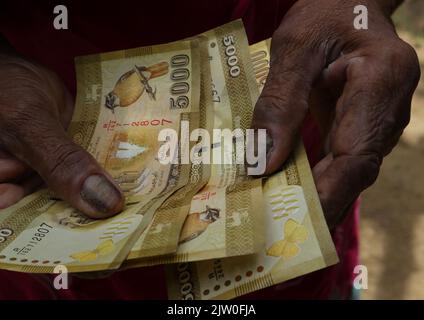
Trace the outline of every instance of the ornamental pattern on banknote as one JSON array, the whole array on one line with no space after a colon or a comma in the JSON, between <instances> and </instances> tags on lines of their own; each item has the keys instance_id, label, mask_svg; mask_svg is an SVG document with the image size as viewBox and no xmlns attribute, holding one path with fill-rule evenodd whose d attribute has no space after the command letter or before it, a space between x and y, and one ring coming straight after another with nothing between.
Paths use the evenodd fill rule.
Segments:
<instances>
[{"instance_id":1,"label":"ornamental pattern on banknote","mask_svg":"<svg viewBox=\"0 0 424 320\"><path fill-rule=\"evenodd\" d=\"M256 221L257 214L249 215L249 210L252 210L253 205L251 191L253 182L240 182L237 186L237 192L229 192L227 195L226 207L227 205L226 228L226 255L229 256L239 255L241 253L246 251L246 248L255 248L258 244L256 231L258 230L254 227L261 221ZM256 181L259 191L262 192L261 187L261 181Z\"/></svg>"},{"instance_id":2,"label":"ornamental pattern on banknote","mask_svg":"<svg viewBox=\"0 0 424 320\"><path fill-rule=\"evenodd\" d=\"M287 183L290 185L301 185L301 183L297 166L296 167L295 161L293 157L293 155L291 155L286 161L286 163L283 169L286 175Z\"/></svg>"},{"instance_id":3,"label":"ornamental pattern on banknote","mask_svg":"<svg viewBox=\"0 0 424 320\"><path fill-rule=\"evenodd\" d=\"M81 63L76 65L77 71L77 75L78 95L77 93L75 112L68 129L68 133L77 144L87 150L92 139L100 112L100 104L101 96L98 91L101 91L102 83L100 56L98 55L92 55Z\"/></svg>"},{"instance_id":4,"label":"ornamental pattern on banknote","mask_svg":"<svg viewBox=\"0 0 424 320\"><path fill-rule=\"evenodd\" d=\"M217 39L222 39L222 41L218 41L219 51L222 61L228 61L223 65L226 85L230 102L233 126L233 129L241 128L245 138L246 129L250 128L253 115L254 105L252 98L252 90L253 96L257 95L257 88L252 88L249 84L250 80L253 79L253 71L249 62L249 57L243 57L247 52L242 49L242 45L248 45L240 42L246 41L242 35L244 29L235 28L233 25L229 24L216 29L216 33ZM246 169L244 164L236 164L236 182L245 179ZM234 67L238 67L236 73L232 71ZM235 155L233 155L233 163L235 163ZM230 62L234 60L238 62ZM237 58L238 55L241 59Z\"/></svg>"},{"instance_id":5,"label":"ornamental pattern on banknote","mask_svg":"<svg viewBox=\"0 0 424 320\"><path fill-rule=\"evenodd\" d=\"M272 276L270 273L258 278L257 278L253 281L245 283L239 286L236 286L234 290L235 290L235 296L239 297L240 296L265 288L273 286L275 282L272 278Z\"/></svg>"},{"instance_id":6,"label":"ornamental pattern on banknote","mask_svg":"<svg viewBox=\"0 0 424 320\"><path fill-rule=\"evenodd\" d=\"M6 219L0 223L0 230L10 230L10 235L3 237L5 241L0 241L0 252L20 234L24 230L25 230L35 217L41 215L44 211L39 209L55 204L55 200L50 200L50 193L46 189L34 195L34 199L28 203L18 209Z\"/></svg>"},{"instance_id":7,"label":"ornamental pattern on banknote","mask_svg":"<svg viewBox=\"0 0 424 320\"><path fill-rule=\"evenodd\" d=\"M271 42L271 38L266 40L250 46L251 52L251 56L253 68L255 74L257 85L261 93L264 86L269 73L270 67L270 59L269 50Z\"/></svg>"},{"instance_id":8,"label":"ornamental pattern on banknote","mask_svg":"<svg viewBox=\"0 0 424 320\"><path fill-rule=\"evenodd\" d=\"M251 98L251 90L248 85L249 79L253 79L253 73L247 60L238 70L237 76L233 76L231 72L231 66L229 63L223 64L224 72L226 79L226 85L230 102L233 121L233 128L247 129L250 128L252 119L254 102ZM222 28L218 28L216 32L218 39L222 39L222 42L218 41L219 51L222 61L228 61L236 52L239 56L243 55L243 50L241 46L242 38L237 30L232 30L229 25ZM234 49L228 51L229 47ZM252 106L247 109L246 106ZM239 60L241 65L242 62Z\"/></svg>"}]
</instances>

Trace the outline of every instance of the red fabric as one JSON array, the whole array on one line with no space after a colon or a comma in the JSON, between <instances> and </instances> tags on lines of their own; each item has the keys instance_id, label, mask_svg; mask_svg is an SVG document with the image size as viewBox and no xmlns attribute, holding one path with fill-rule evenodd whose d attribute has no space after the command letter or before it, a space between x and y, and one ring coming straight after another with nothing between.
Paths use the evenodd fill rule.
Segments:
<instances>
[{"instance_id":1,"label":"red fabric","mask_svg":"<svg viewBox=\"0 0 424 320\"><path fill-rule=\"evenodd\" d=\"M90 54L168 42L181 39L204 32L212 28L238 18L243 18L251 43L270 37L284 14L294 0L229 0L153 1L125 0L116 1L84 0L61 1L60 4L67 5L69 17L69 30L55 30L53 26L53 9L59 2L48 0L2 0L0 4L0 30L17 50L56 71L62 78L70 89L75 93L74 56Z\"/></svg>"},{"instance_id":2,"label":"red fabric","mask_svg":"<svg viewBox=\"0 0 424 320\"><path fill-rule=\"evenodd\" d=\"M54 30L53 25L53 9L57 2L45 1L2 0L0 7L0 30L19 52L55 70L75 95L74 56L82 55L173 41L197 34L237 18L243 18L250 43L270 37L286 12L295 0L234 0L152 1L121 0L117 1L61 1L69 9L69 30ZM116 273L107 278L92 280L71 277L69 290L54 290L52 277L48 275L35 275L4 271L0 271L0 299L157 299L166 298L166 285L162 267L155 267L130 270ZM354 267L357 263L358 249L358 216L359 208L356 203L354 210L333 234L341 262L336 265L264 290L245 296L252 299L267 298L317 298L324 299L336 295L340 297L348 297L350 293ZM317 129L311 121L307 121L302 132L310 161L313 166L318 160L320 141Z\"/></svg>"}]
</instances>

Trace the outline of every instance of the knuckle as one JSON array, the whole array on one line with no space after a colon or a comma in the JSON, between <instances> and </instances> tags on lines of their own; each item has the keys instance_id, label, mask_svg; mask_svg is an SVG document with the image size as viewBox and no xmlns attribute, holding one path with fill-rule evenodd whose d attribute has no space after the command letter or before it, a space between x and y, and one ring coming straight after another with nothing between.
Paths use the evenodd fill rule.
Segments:
<instances>
[{"instance_id":1,"label":"knuckle","mask_svg":"<svg viewBox=\"0 0 424 320\"><path fill-rule=\"evenodd\" d=\"M283 30L279 29L275 31L272 37L272 44L271 48L272 52L281 55L290 51L290 49L294 50L301 49L305 45L307 36L297 31L287 30Z\"/></svg>"},{"instance_id":2,"label":"knuckle","mask_svg":"<svg viewBox=\"0 0 424 320\"><path fill-rule=\"evenodd\" d=\"M362 189L364 189L368 187L373 184L376 180L378 176L382 159L382 157L376 153L370 153L372 154L367 154L359 157L361 158L360 165L361 168L360 171L362 174L361 181L362 179L363 183Z\"/></svg>"},{"instance_id":3,"label":"knuckle","mask_svg":"<svg viewBox=\"0 0 424 320\"><path fill-rule=\"evenodd\" d=\"M33 117L33 113L28 109L23 108L23 109L16 108L16 109L5 112L4 111L0 112L0 141L3 146L7 149L17 147L17 141L27 141L33 139L37 137L38 127L40 130L43 128L43 124L36 120L38 119Z\"/></svg>"},{"instance_id":4,"label":"knuckle","mask_svg":"<svg viewBox=\"0 0 424 320\"><path fill-rule=\"evenodd\" d=\"M21 141L31 141L36 137L38 133L42 132L46 122L58 117L55 107L55 99L44 84L43 77L37 71L34 65L14 61L1 64L2 77L0 77L0 143L7 145L13 144L16 140Z\"/></svg>"},{"instance_id":5,"label":"knuckle","mask_svg":"<svg viewBox=\"0 0 424 320\"><path fill-rule=\"evenodd\" d=\"M411 105L412 104L408 103L405 105L401 105L399 114L396 118L397 122L397 126L394 127L399 130L400 129L402 130L408 126L410 122L411 118Z\"/></svg>"},{"instance_id":6,"label":"knuckle","mask_svg":"<svg viewBox=\"0 0 424 320\"><path fill-rule=\"evenodd\" d=\"M47 71L48 70L31 63L15 59L16 60L9 61L0 65L2 76L0 79L0 102L2 107L10 105L11 103L19 105L16 107L23 106L34 105L38 106L41 102L44 103L50 101L52 95L49 89L48 80L54 76Z\"/></svg>"},{"instance_id":7,"label":"knuckle","mask_svg":"<svg viewBox=\"0 0 424 320\"><path fill-rule=\"evenodd\" d=\"M406 127L408 124L410 120L410 112L406 112L406 107L401 114L395 115L387 115L384 120L383 130L388 133L388 137L389 139L395 135L400 130Z\"/></svg>"},{"instance_id":8,"label":"knuckle","mask_svg":"<svg viewBox=\"0 0 424 320\"><path fill-rule=\"evenodd\" d=\"M394 78L402 82L402 84L406 81L415 84L414 89L419 80L421 74L419 60L416 51L410 44L400 39L395 41L392 45L386 46L386 53L382 55L383 59L382 60L386 62L389 61L388 65L393 66L393 72L396 77Z\"/></svg>"},{"instance_id":9,"label":"knuckle","mask_svg":"<svg viewBox=\"0 0 424 320\"><path fill-rule=\"evenodd\" d=\"M15 107L11 109L7 108L6 110L2 109L0 112L0 143L10 151L12 151L28 147L28 144L37 143L37 140L44 135L47 128L46 124L52 119L48 113L37 107L28 105L23 101L17 100L15 106Z\"/></svg>"},{"instance_id":10,"label":"knuckle","mask_svg":"<svg viewBox=\"0 0 424 320\"><path fill-rule=\"evenodd\" d=\"M282 94L277 91L277 92L272 88L271 88L265 92L259 97L258 104L263 109L268 109L279 110L284 106L288 105L290 103L290 99L289 98L286 94ZM261 110L264 111L266 110Z\"/></svg>"},{"instance_id":11,"label":"knuckle","mask_svg":"<svg viewBox=\"0 0 424 320\"><path fill-rule=\"evenodd\" d=\"M393 108L386 113L384 118L385 128L390 133L396 132L405 128L409 124L411 117L411 103L410 99L406 100L401 100L395 104Z\"/></svg>"},{"instance_id":12,"label":"knuckle","mask_svg":"<svg viewBox=\"0 0 424 320\"><path fill-rule=\"evenodd\" d=\"M43 80L43 78L39 72L37 72L37 68L28 63L18 60L16 61L10 61L1 65L2 77L0 80L0 85L2 88L2 97L17 93L25 92L29 89L31 89L39 87Z\"/></svg>"},{"instance_id":13,"label":"knuckle","mask_svg":"<svg viewBox=\"0 0 424 320\"><path fill-rule=\"evenodd\" d=\"M289 107L296 105L296 108L299 108L299 104L302 109L307 108L307 98L311 89L311 82L305 80L309 74L305 67L296 63L291 66L287 66L284 62L279 65L274 65L272 68L262 93L259 99L259 105L271 106L275 110L287 109Z\"/></svg>"},{"instance_id":14,"label":"knuckle","mask_svg":"<svg viewBox=\"0 0 424 320\"><path fill-rule=\"evenodd\" d=\"M269 90L260 97L258 101L257 108L255 108L255 113L258 118L263 119L267 121L280 123L289 119L293 119L297 118L297 115L302 114L307 110L308 106L307 101L301 97L295 100L287 94L272 90Z\"/></svg>"},{"instance_id":15,"label":"knuckle","mask_svg":"<svg viewBox=\"0 0 424 320\"><path fill-rule=\"evenodd\" d=\"M74 172L79 168L84 167L81 162L87 162L87 155L85 151L78 147L72 142L65 142L59 144L49 152L49 162L48 173L50 177L63 177L65 173Z\"/></svg>"},{"instance_id":16,"label":"knuckle","mask_svg":"<svg viewBox=\"0 0 424 320\"><path fill-rule=\"evenodd\" d=\"M404 66L405 70L411 77L411 78L416 85L420 79L421 73L419 60L415 50L412 46L407 43L402 41L403 45L401 47L402 55L403 56L399 57L403 59L399 61L404 61Z\"/></svg>"},{"instance_id":17,"label":"knuckle","mask_svg":"<svg viewBox=\"0 0 424 320\"><path fill-rule=\"evenodd\" d=\"M264 89L265 93L270 91L276 93L280 92L283 89L290 90L305 89L305 85L309 90L311 86L306 83L305 78L307 77L308 73L304 66L303 66L296 62L293 66L288 66L283 63L279 66L274 66L269 75Z\"/></svg>"},{"instance_id":18,"label":"knuckle","mask_svg":"<svg viewBox=\"0 0 424 320\"><path fill-rule=\"evenodd\" d=\"M299 31L298 25L292 31L291 27L287 30L281 28L276 31L272 37L271 56L271 64L274 57L283 57L286 59L292 57L305 57L318 54L316 53L323 53L325 47L323 45L326 41L319 30L312 28L306 28ZM298 54L301 53L301 56Z\"/></svg>"}]
</instances>

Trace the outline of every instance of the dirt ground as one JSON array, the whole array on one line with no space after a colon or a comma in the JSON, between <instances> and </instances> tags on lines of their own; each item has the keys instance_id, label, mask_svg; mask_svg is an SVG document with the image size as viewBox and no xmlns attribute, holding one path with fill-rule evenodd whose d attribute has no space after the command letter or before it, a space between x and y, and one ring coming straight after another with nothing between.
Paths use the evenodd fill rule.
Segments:
<instances>
[{"instance_id":1,"label":"dirt ground","mask_svg":"<svg viewBox=\"0 0 424 320\"><path fill-rule=\"evenodd\" d=\"M361 230L361 263L368 267L368 290L361 291L361 299L424 299L424 144L424 80L422 79L413 101L411 122L394 151L385 159L377 182L362 195ZM400 36L416 48L420 59L422 72L424 77L424 0L412 0L407 2L394 17Z\"/></svg>"}]
</instances>

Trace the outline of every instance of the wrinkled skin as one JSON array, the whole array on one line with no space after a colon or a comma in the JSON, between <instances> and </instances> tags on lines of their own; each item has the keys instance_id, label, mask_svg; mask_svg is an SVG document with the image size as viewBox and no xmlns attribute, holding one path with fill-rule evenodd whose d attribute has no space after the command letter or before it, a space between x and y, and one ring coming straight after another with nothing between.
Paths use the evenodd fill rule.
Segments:
<instances>
[{"instance_id":1,"label":"wrinkled skin","mask_svg":"<svg viewBox=\"0 0 424 320\"><path fill-rule=\"evenodd\" d=\"M71 119L74 105L72 98L65 87L56 75L42 66L13 55L0 55L0 208L5 208L16 202L39 186L44 180L47 184L56 194L93 218L102 218L115 214L123 208L123 196L111 178L88 153L71 141L65 130ZM105 199L96 199L92 189L99 190ZM88 177L94 177L88 185Z\"/></svg>"},{"instance_id":2,"label":"wrinkled skin","mask_svg":"<svg viewBox=\"0 0 424 320\"><path fill-rule=\"evenodd\" d=\"M314 178L327 221L332 228L342 220L347 210L360 193L375 181L384 156L391 152L409 121L412 96L420 77L420 69L415 51L398 37L389 17L392 1L376 1L328 0L316 1L300 0L291 8L272 37L270 75L255 109L253 127L267 129L274 142L268 155L266 175L276 171L287 158L298 136L300 127L308 111L314 116L327 140L325 146L325 156L313 169ZM356 30L353 26L353 7L358 4L366 4L369 12L369 30Z\"/></svg>"},{"instance_id":3,"label":"wrinkled skin","mask_svg":"<svg viewBox=\"0 0 424 320\"><path fill-rule=\"evenodd\" d=\"M268 80L255 109L253 128L266 128L273 139L273 146L268 155L266 174L274 172L280 168L294 146L303 120L309 110L316 118L323 132L328 134L325 156L313 170L320 198L330 227L336 225L356 197L376 179L383 157L392 150L409 120L411 99L420 75L416 54L411 47L398 38L389 17L393 0L367 0L359 2L352 0L299 0L290 10L273 36L271 70ZM4 208L12 204L34 189L41 181L38 175L60 196L85 213L96 218L109 216L121 211L123 203L122 194L90 155L69 140L64 129L70 121L73 104L64 86L53 73L34 63L10 55L0 57L0 207ZM103 199L94 199L100 210L87 203L81 195L85 179L92 175L105 177L105 184L111 184L102 195ZM356 31L353 27L353 5L366 4L369 10L369 30Z\"/></svg>"}]
</instances>

